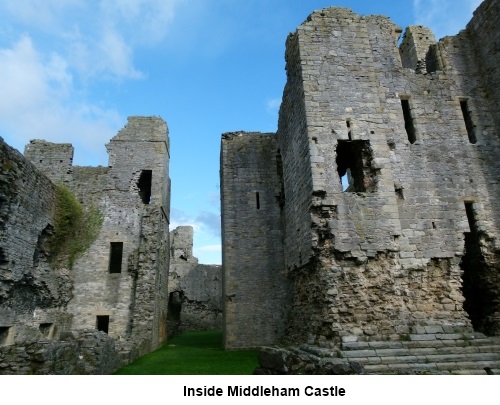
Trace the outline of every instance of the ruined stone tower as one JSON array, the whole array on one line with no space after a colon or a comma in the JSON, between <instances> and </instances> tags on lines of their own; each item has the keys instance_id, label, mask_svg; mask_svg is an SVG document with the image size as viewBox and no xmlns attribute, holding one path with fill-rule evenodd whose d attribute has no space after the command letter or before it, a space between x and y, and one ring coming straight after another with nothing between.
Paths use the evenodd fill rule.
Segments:
<instances>
[{"instance_id":1,"label":"ruined stone tower","mask_svg":"<svg viewBox=\"0 0 500 405\"><path fill-rule=\"evenodd\" d=\"M203 330L220 330L222 326L222 270L220 265L213 265L199 264L197 258L193 256L193 226L179 226L170 232L170 264L168 290L169 295L168 312L168 324L169 338L186 331Z\"/></svg>"},{"instance_id":2,"label":"ruined stone tower","mask_svg":"<svg viewBox=\"0 0 500 405\"><path fill-rule=\"evenodd\" d=\"M221 150L221 181L226 347L243 347L282 342L319 344L361 340L400 340L420 331L438 333L478 330L488 335L500 335L500 184L500 154L499 150L500 122L500 81L498 27L500 23L500 0L487 0L481 4L467 28L455 36L436 41L427 27L408 27L398 48L401 29L384 16L359 16L348 9L330 8L312 13L296 32L289 35L286 45L286 81L276 134L233 133L223 134Z\"/></svg>"},{"instance_id":3,"label":"ruined stone tower","mask_svg":"<svg viewBox=\"0 0 500 405\"><path fill-rule=\"evenodd\" d=\"M127 125L106 145L109 155L109 167L80 167L72 165L73 147L68 144L56 144L35 140L25 147L25 158L2 142L2 172L0 194L2 198L2 221L0 291L0 330L5 338L0 341L0 355L10 359L3 373L21 371L31 373L97 373L108 372L156 348L166 339L168 295L170 183L169 174L169 141L166 123L159 117L129 117ZM71 263L49 263L51 252L46 248L53 233L61 232L54 224L54 212L57 200L57 187L69 188L86 209L96 208L103 218L97 236L88 249ZM64 350L88 350L90 338L80 331L97 330L109 335L95 335L107 342L110 352L93 356L71 354L74 364L66 364L59 357ZM33 369L29 345L40 340L48 341L37 353L44 353L37 369ZM89 358L98 363L102 360L105 370L83 363ZM24 350L28 355L21 357L10 355ZM68 339L77 341L81 335L84 342L61 342ZM94 345L101 348L105 346L102 342Z\"/></svg>"}]
</instances>

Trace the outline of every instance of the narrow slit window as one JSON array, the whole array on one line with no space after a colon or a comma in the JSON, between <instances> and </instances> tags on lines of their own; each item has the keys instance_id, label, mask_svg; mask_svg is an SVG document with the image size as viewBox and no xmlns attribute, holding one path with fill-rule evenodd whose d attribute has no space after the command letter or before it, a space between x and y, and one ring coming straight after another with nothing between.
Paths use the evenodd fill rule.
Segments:
<instances>
[{"instance_id":1,"label":"narrow slit window","mask_svg":"<svg viewBox=\"0 0 500 405\"><path fill-rule=\"evenodd\" d=\"M405 128L409 142L412 144L416 142L416 134L410 107L409 100L407 99L401 99L401 103L405 125Z\"/></svg>"},{"instance_id":2,"label":"narrow slit window","mask_svg":"<svg viewBox=\"0 0 500 405\"><path fill-rule=\"evenodd\" d=\"M96 316L96 328L98 331L102 331L106 333L108 333L109 329L109 315L99 315L101 316Z\"/></svg>"},{"instance_id":3,"label":"narrow slit window","mask_svg":"<svg viewBox=\"0 0 500 405\"><path fill-rule=\"evenodd\" d=\"M351 122L350 120L346 120L346 124L348 133L348 139L351 140L352 140L352 133Z\"/></svg>"},{"instance_id":4,"label":"narrow slit window","mask_svg":"<svg viewBox=\"0 0 500 405\"><path fill-rule=\"evenodd\" d=\"M109 269L109 273L121 273L122 264L123 248L123 242L110 242L110 252Z\"/></svg>"},{"instance_id":5,"label":"narrow slit window","mask_svg":"<svg viewBox=\"0 0 500 405\"><path fill-rule=\"evenodd\" d=\"M144 204L150 204L151 200L152 177L152 170L142 170L137 185L139 189L139 193L141 200Z\"/></svg>"},{"instance_id":6,"label":"narrow slit window","mask_svg":"<svg viewBox=\"0 0 500 405\"><path fill-rule=\"evenodd\" d=\"M256 206L257 210L260 210L260 196L259 192L256 192Z\"/></svg>"},{"instance_id":7,"label":"narrow slit window","mask_svg":"<svg viewBox=\"0 0 500 405\"><path fill-rule=\"evenodd\" d=\"M477 141L476 134L475 136L474 126L470 112L467 100L460 100L460 105L464 120L468 136L469 142L474 145Z\"/></svg>"},{"instance_id":8,"label":"narrow slit window","mask_svg":"<svg viewBox=\"0 0 500 405\"><path fill-rule=\"evenodd\" d=\"M466 215L468 220L470 231L475 233L477 228L477 221L476 216L474 211L473 202L469 201L467 201L463 204L465 204Z\"/></svg>"}]
</instances>

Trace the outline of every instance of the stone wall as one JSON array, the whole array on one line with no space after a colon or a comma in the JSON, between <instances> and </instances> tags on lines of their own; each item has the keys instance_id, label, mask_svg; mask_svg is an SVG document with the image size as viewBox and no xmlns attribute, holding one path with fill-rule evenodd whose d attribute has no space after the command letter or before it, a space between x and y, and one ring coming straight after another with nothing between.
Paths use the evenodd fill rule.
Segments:
<instances>
[{"instance_id":1,"label":"stone wall","mask_svg":"<svg viewBox=\"0 0 500 405\"><path fill-rule=\"evenodd\" d=\"M42 340L21 345L12 345L0 347L0 375L32 374L37 375L99 375L110 374L120 366L120 356L116 349L114 340L105 333L94 330L83 330L63 334L60 341Z\"/></svg>"},{"instance_id":2,"label":"stone wall","mask_svg":"<svg viewBox=\"0 0 500 405\"><path fill-rule=\"evenodd\" d=\"M217 330L222 329L222 266L198 264L198 259L192 255L193 241L193 228L189 226L180 226L170 232L171 245L170 252L169 295L168 318L168 328L169 338L186 331Z\"/></svg>"},{"instance_id":3,"label":"stone wall","mask_svg":"<svg viewBox=\"0 0 500 405\"><path fill-rule=\"evenodd\" d=\"M47 241L54 231L53 222L53 209L56 199L55 187L47 177L41 173L16 150L8 146L0 137L0 346L25 342L32 342L41 339L57 339L62 331L66 330L71 323L71 315L63 310L72 296L72 283L68 269L53 269L46 260L50 254L47 247Z\"/></svg>"},{"instance_id":4,"label":"stone wall","mask_svg":"<svg viewBox=\"0 0 500 405\"><path fill-rule=\"evenodd\" d=\"M402 30L387 18L379 16L361 16L342 8L330 8L315 12L287 39L286 62L287 76L276 139L254 151L246 146L261 142L262 135L247 134L244 144L239 138L223 136L221 159L225 295L232 294L231 286L252 275L252 283L269 286L266 276L253 273L246 263L278 259L277 250L254 253L255 247L245 242L252 231L261 246L269 246L271 235L253 216L246 216L248 202L242 196L263 168L272 167L276 149L283 159L282 237L274 236L275 247L284 241L283 259L292 287L285 341L317 343L339 341L342 337L355 336L376 340L397 340L417 326L444 326L466 331L475 328L488 334L498 333L499 261L498 234L500 216L498 180L500 169L498 150L498 95L492 84L497 82L499 0L484 1L465 31L454 37L448 37L435 44L433 35L426 27L408 27L400 50L397 43ZM264 330L271 324L260 324L239 307L226 320L226 339L237 335L239 347L270 343L257 335L251 339L244 331L254 328ZM263 303L252 290L247 297L265 308L282 288L268 289ZM278 182L265 185L269 192L276 189ZM279 217L275 215L267 219L269 223ZM274 344L281 338L276 333ZM233 255L234 245L240 249ZM239 324L232 323L238 316Z\"/></svg>"},{"instance_id":5,"label":"stone wall","mask_svg":"<svg viewBox=\"0 0 500 405\"><path fill-rule=\"evenodd\" d=\"M168 176L169 146L167 124L158 117L130 117L127 125L107 145L110 158L108 167L72 167L73 149L71 145L32 140L25 150L26 158L2 142L0 189L1 212L2 216L0 294L2 305L0 312L0 345L5 346L0 373L96 373L107 372L158 347L167 337L167 310L168 300L170 180ZM97 237L90 247L72 263L47 261L51 254L46 243L59 230L55 228L56 183L69 188L86 209L97 208L102 215L103 223ZM95 338L86 336L80 343L59 342L62 333L97 330L107 333L106 343L96 335L96 344L88 343ZM96 364L90 366L78 364L78 358L94 352ZM76 363L66 363L74 354ZM42 365L33 356L43 357Z\"/></svg>"},{"instance_id":6,"label":"stone wall","mask_svg":"<svg viewBox=\"0 0 500 405\"><path fill-rule=\"evenodd\" d=\"M284 268L283 245L283 219L282 215L283 197L281 174L281 161L274 134L238 133L223 134L221 149L221 194L222 204L224 303L225 341L226 349L274 343L283 333L288 314L288 299L289 287Z\"/></svg>"}]
</instances>

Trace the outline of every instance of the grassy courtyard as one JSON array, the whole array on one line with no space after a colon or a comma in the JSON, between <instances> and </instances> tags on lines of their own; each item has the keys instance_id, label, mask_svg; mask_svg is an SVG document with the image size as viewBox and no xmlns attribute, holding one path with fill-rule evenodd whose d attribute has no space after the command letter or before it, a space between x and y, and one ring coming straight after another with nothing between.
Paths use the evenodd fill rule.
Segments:
<instances>
[{"instance_id":1,"label":"grassy courtyard","mask_svg":"<svg viewBox=\"0 0 500 405\"><path fill-rule=\"evenodd\" d=\"M171 339L161 347L155 351L138 359L129 365L118 370L115 374L122 375L250 375L258 365L257 360L257 351L251 350L225 351L222 346L222 331L204 331L202 332L188 332Z\"/></svg>"}]
</instances>

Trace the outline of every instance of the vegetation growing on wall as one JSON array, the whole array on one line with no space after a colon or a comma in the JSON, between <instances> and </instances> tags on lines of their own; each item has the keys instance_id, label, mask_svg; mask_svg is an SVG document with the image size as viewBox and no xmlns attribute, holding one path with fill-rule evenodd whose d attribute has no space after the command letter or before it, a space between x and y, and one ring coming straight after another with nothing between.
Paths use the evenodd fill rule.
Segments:
<instances>
[{"instance_id":1,"label":"vegetation growing on wall","mask_svg":"<svg viewBox=\"0 0 500 405\"><path fill-rule=\"evenodd\" d=\"M54 217L55 232L49 243L50 257L53 264L57 266L63 265L67 265L71 268L74 263L91 245L97 237L102 226L103 220L103 215L97 207L90 205L86 208L78 201L73 193L66 187L62 185L56 185L57 202Z\"/></svg>"}]
</instances>

